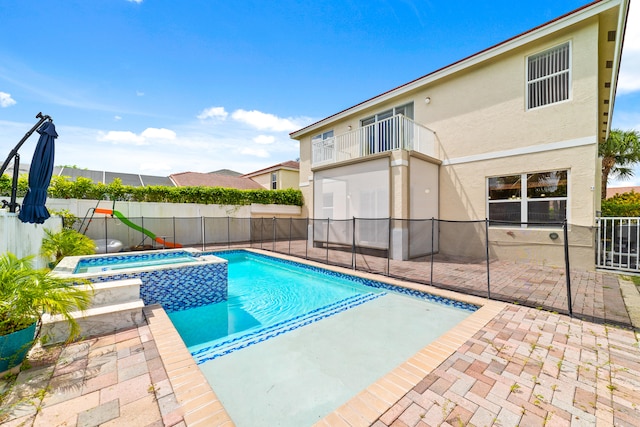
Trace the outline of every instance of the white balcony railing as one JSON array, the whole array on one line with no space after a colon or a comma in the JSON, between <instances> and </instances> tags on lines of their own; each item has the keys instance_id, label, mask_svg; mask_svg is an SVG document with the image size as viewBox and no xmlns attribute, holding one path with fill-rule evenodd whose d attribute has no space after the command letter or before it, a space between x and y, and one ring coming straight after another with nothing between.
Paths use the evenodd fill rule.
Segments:
<instances>
[{"instance_id":1,"label":"white balcony railing","mask_svg":"<svg viewBox=\"0 0 640 427\"><path fill-rule=\"evenodd\" d=\"M312 166L319 166L368 156L377 153L395 150L413 150L432 157L436 157L435 148L435 133L431 130L402 115L397 115L392 117L328 139L312 139Z\"/></svg>"}]
</instances>

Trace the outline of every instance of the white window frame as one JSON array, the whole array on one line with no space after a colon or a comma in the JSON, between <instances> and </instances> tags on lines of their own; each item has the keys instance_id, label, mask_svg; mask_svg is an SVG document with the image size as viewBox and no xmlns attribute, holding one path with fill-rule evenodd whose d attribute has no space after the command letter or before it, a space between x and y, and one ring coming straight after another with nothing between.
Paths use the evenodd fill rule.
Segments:
<instances>
[{"instance_id":1,"label":"white window frame","mask_svg":"<svg viewBox=\"0 0 640 427\"><path fill-rule=\"evenodd\" d=\"M571 198L571 171L568 167L567 169L558 169L520 173L508 173L486 177L485 182L486 216L491 227L510 227L510 226L526 228L528 220L528 205L529 201L559 201L566 200L566 218L569 224L571 216L570 214ZM529 198L527 192L527 176L539 173L553 172L554 171L566 171L567 175L567 196L563 197L533 198ZM490 200L489 195L489 182L491 178L496 178L508 176L517 176L520 175L520 191L521 197L514 199ZM521 225L513 224L491 224L490 211L490 204L507 203L513 203L518 201L520 205L520 219ZM546 227L553 228L558 228L550 223L549 225L536 225L536 228L542 228Z\"/></svg>"},{"instance_id":2,"label":"white window frame","mask_svg":"<svg viewBox=\"0 0 640 427\"><path fill-rule=\"evenodd\" d=\"M570 40L539 52L527 56L525 60L525 109L528 111L546 107L552 105L556 105L560 103L568 102L572 100L572 62L573 58L572 51L572 42ZM529 90L531 84L546 80L565 74L566 72L568 74L567 95L566 99L562 99L557 101L531 106ZM529 62L531 58L550 53L555 50L564 47L566 44L568 47L568 69L550 74L530 80L529 73Z\"/></svg>"},{"instance_id":3,"label":"white window frame","mask_svg":"<svg viewBox=\"0 0 640 427\"><path fill-rule=\"evenodd\" d=\"M314 163L322 163L328 160L335 160L335 156L334 143L335 143L334 130L326 131L311 138L311 143L312 151L315 150L318 152L312 152L312 163L315 158L316 160ZM317 156L321 158L321 160L317 161ZM331 156L328 155L330 152Z\"/></svg>"},{"instance_id":4,"label":"white window frame","mask_svg":"<svg viewBox=\"0 0 640 427\"><path fill-rule=\"evenodd\" d=\"M276 172L271 172L271 188L272 190L276 190L277 189L277 185L278 179L277 181L278 173Z\"/></svg>"},{"instance_id":5,"label":"white window frame","mask_svg":"<svg viewBox=\"0 0 640 427\"><path fill-rule=\"evenodd\" d=\"M360 120L360 126L364 127L389 118L399 114L405 115L408 118L413 120L414 112L414 105L413 101L412 101L378 113L374 115L364 118ZM405 114L408 112L410 114Z\"/></svg>"}]
</instances>

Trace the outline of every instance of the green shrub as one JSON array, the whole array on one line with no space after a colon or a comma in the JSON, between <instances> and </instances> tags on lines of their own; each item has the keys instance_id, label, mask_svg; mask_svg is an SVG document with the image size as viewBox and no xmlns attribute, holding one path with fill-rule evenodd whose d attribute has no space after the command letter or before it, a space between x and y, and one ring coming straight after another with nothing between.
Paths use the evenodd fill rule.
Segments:
<instances>
[{"instance_id":1,"label":"green shrub","mask_svg":"<svg viewBox=\"0 0 640 427\"><path fill-rule=\"evenodd\" d=\"M73 182L69 177L59 176L53 176L48 191L48 196L52 198L147 202L218 204L225 205L248 205L252 203L303 206L303 199L301 191L296 189L276 190L261 189L257 190L243 190L231 188L213 187L171 187L157 186L137 187L125 185L118 179L107 185L100 183L95 184L90 178L79 177ZM9 196L11 189L11 178L5 174L0 179L0 196ZM18 197L22 197L27 193L28 183L26 176L20 176L18 184Z\"/></svg>"},{"instance_id":2,"label":"green shrub","mask_svg":"<svg viewBox=\"0 0 640 427\"><path fill-rule=\"evenodd\" d=\"M633 191L626 193L618 194L601 202L601 206L602 216L607 217L636 217L640 216L640 193L636 193Z\"/></svg>"},{"instance_id":3,"label":"green shrub","mask_svg":"<svg viewBox=\"0 0 640 427\"><path fill-rule=\"evenodd\" d=\"M62 218L63 228L68 229L74 229L74 225L79 221L79 218L68 210L67 209L57 210L49 209L50 215L53 216L58 216Z\"/></svg>"}]
</instances>

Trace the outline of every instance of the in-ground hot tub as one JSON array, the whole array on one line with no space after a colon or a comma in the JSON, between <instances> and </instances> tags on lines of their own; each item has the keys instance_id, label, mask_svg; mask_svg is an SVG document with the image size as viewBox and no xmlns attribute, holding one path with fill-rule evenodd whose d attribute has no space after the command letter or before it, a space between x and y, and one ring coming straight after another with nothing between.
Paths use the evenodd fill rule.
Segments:
<instances>
[{"instance_id":1,"label":"in-ground hot tub","mask_svg":"<svg viewBox=\"0 0 640 427\"><path fill-rule=\"evenodd\" d=\"M227 300L228 276L227 261L210 254L204 254L194 249L171 249L167 250L137 252L132 254L76 256L64 258L53 270L53 274L68 277L85 278L94 283L135 278L141 278L140 296L146 305L159 304L168 312L201 306Z\"/></svg>"}]
</instances>

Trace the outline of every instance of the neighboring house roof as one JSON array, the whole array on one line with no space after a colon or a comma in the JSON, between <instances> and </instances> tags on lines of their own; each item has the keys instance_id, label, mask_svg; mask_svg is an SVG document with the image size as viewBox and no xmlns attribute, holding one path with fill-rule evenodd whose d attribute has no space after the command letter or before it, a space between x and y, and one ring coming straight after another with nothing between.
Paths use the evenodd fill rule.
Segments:
<instances>
[{"instance_id":1,"label":"neighboring house roof","mask_svg":"<svg viewBox=\"0 0 640 427\"><path fill-rule=\"evenodd\" d=\"M282 169L292 170L299 171L300 166L298 161L286 161L275 165L242 175L242 177L246 177L248 178L259 175Z\"/></svg>"},{"instance_id":2,"label":"neighboring house roof","mask_svg":"<svg viewBox=\"0 0 640 427\"><path fill-rule=\"evenodd\" d=\"M168 177L125 173L104 171L83 169L67 167L55 167L53 174L61 176L67 176L73 179L80 177L90 178L95 183L111 184L116 178L120 179L123 185L136 186L148 186L152 185L159 186L174 186L173 182Z\"/></svg>"},{"instance_id":3,"label":"neighboring house roof","mask_svg":"<svg viewBox=\"0 0 640 427\"><path fill-rule=\"evenodd\" d=\"M219 170L210 172L208 173L215 174L231 176L240 176L244 175L242 173L227 169L221 169Z\"/></svg>"},{"instance_id":4,"label":"neighboring house roof","mask_svg":"<svg viewBox=\"0 0 640 427\"><path fill-rule=\"evenodd\" d=\"M567 27L615 7L620 6L623 19L619 20L617 33L624 34L628 12L629 0L597 0L575 10L506 40L472 55L369 99L289 134L292 138L297 139L332 122L406 93L420 87L488 60ZM600 106L606 99L608 117L612 117L617 83L617 78L613 78L610 88L600 94ZM619 70L619 61L621 54L623 37L619 37L620 43L616 42L614 60L610 67L612 75L617 77ZM608 119L602 126L602 139L609 135L610 123Z\"/></svg>"},{"instance_id":5,"label":"neighboring house roof","mask_svg":"<svg viewBox=\"0 0 640 427\"><path fill-rule=\"evenodd\" d=\"M261 185L249 178L232 176L220 174L191 172L185 172L181 173L170 175L171 180L178 186L195 186L218 187L242 189L264 189Z\"/></svg>"},{"instance_id":6,"label":"neighboring house roof","mask_svg":"<svg viewBox=\"0 0 640 427\"><path fill-rule=\"evenodd\" d=\"M640 193L640 186L628 186L626 187L618 187L610 188L612 187L607 187L606 198L609 198L614 196L618 194L628 193L631 192Z\"/></svg>"}]
</instances>

